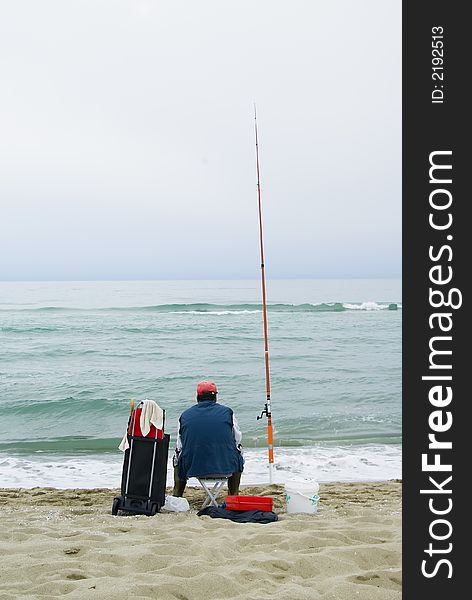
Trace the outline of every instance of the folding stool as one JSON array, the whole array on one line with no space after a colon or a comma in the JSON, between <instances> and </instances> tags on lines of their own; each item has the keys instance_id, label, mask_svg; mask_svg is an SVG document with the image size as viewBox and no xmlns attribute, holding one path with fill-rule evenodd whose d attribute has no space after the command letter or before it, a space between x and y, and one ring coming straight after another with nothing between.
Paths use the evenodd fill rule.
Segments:
<instances>
[{"instance_id":1,"label":"folding stool","mask_svg":"<svg viewBox=\"0 0 472 600\"><path fill-rule=\"evenodd\" d=\"M229 477L231 477L231 474L227 474L223 475L210 475L202 477L197 477L200 484L206 493L206 497L202 505L202 509L210 505L218 507L217 497L221 491L222 487L228 482Z\"/></svg>"}]
</instances>

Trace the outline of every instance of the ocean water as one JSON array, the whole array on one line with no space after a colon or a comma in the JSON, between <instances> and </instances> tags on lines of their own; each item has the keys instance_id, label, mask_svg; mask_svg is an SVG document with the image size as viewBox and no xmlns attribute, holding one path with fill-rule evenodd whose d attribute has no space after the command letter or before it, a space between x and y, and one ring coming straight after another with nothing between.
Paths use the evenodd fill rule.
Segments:
<instances>
[{"instance_id":1,"label":"ocean water","mask_svg":"<svg viewBox=\"0 0 472 600\"><path fill-rule=\"evenodd\" d=\"M256 420L265 403L264 356L260 280L238 281L19 282L0 282L0 487L119 487L123 454L116 448L126 428L130 398L155 400L166 412L166 429L174 446L179 414L195 401L195 387L198 380L211 378L218 383L219 401L233 408L243 433L246 465L242 483L267 482L266 419ZM322 481L380 480L401 477L401 280L273 280L267 281L272 410L275 432L275 482L307 478Z\"/></svg>"}]
</instances>

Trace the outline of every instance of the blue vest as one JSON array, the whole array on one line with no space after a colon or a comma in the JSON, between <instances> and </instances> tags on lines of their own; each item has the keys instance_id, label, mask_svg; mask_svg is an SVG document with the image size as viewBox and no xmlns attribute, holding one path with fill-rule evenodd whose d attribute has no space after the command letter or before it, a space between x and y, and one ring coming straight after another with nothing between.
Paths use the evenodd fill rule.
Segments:
<instances>
[{"instance_id":1,"label":"blue vest","mask_svg":"<svg viewBox=\"0 0 472 600\"><path fill-rule=\"evenodd\" d=\"M243 459L237 448L233 433L233 411L227 407L210 400L199 402L182 413L180 420L180 433L182 444L182 450L179 460L179 478L185 480L190 477L214 475L219 474L230 474L243 471Z\"/></svg>"}]
</instances>

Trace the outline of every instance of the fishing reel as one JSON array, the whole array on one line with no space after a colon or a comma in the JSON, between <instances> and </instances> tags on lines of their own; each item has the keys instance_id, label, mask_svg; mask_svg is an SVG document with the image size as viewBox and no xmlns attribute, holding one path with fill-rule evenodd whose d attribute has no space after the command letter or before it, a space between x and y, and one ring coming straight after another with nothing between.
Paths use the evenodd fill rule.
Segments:
<instances>
[{"instance_id":1,"label":"fishing reel","mask_svg":"<svg viewBox=\"0 0 472 600\"><path fill-rule=\"evenodd\" d=\"M263 419L264 415L268 417L268 407L267 403L266 403L263 410L259 416L257 416L257 420Z\"/></svg>"}]
</instances>

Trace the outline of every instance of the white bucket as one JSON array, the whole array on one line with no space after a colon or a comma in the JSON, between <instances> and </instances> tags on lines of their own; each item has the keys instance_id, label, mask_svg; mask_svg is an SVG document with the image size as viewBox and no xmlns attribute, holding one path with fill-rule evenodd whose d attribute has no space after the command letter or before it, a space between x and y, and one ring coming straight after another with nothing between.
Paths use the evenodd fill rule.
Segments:
<instances>
[{"instance_id":1,"label":"white bucket","mask_svg":"<svg viewBox=\"0 0 472 600\"><path fill-rule=\"evenodd\" d=\"M314 481L293 481L285 483L286 508L287 513L308 513L313 514L317 512L319 484Z\"/></svg>"}]
</instances>

